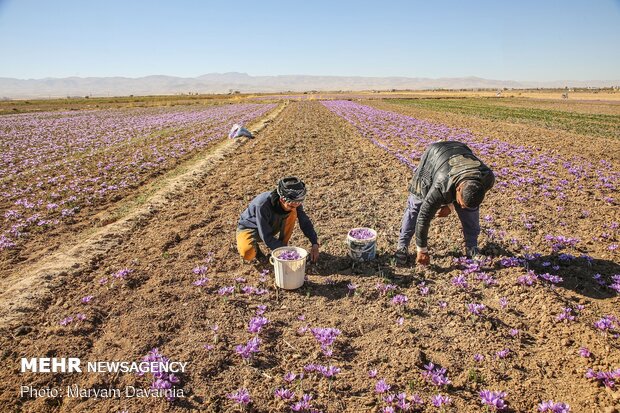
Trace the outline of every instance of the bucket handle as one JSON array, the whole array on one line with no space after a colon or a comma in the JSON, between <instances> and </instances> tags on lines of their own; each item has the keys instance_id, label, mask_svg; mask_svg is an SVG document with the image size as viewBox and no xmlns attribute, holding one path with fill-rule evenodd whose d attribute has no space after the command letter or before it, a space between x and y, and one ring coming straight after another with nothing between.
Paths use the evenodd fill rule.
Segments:
<instances>
[{"instance_id":1,"label":"bucket handle","mask_svg":"<svg viewBox=\"0 0 620 413\"><path fill-rule=\"evenodd\" d=\"M274 257L272 256L270 256L269 261L271 264L271 265L275 266Z\"/></svg>"}]
</instances>

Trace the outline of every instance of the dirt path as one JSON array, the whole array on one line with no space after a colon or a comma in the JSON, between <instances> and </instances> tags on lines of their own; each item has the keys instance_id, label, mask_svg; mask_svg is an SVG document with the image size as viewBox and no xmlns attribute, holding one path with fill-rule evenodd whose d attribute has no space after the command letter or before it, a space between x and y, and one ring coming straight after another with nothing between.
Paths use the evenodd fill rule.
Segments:
<instances>
[{"instance_id":1,"label":"dirt path","mask_svg":"<svg viewBox=\"0 0 620 413\"><path fill-rule=\"evenodd\" d=\"M378 411L380 404L374 392L375 381L367 377L371 369L393 386L391 390L419 394L427 402L422 411L432 411L430 396L440 393L453 396L455 412L480 412L479 389L507 390L510 406L515 412L532 411L541 400L557 399L568 402L578 412L599 412L613 403L613 393L598 388L583 377L586 366L606 369L620 362L616 346L610 346L593 331L590 320L600 314L614 312L618 299L592 299L567 289L521 288L514 283L516 268L497 270L497 286L485 287L477 283L464 293L449 282L462 271L454 266L452 250L459 249L461 236L454 218L432 224L430 237L434 240L434 264L432 271L392 267L390 259L400 223L410 171L403 164L357 135L353 128L315 101L290 104L257 139L235 148L234 154L169 198L166 206L151 212L148 221L138 222L120 242L80 271L67 272L58 283L50 283L51 293L43 311L29 312L26 324L1 330L0 404L11 410L34 411L144 412L231 411L235 406L225 395L243 386L250 391L253 411L280 411L288 405L274 398L274 389L286 385L282 375L292 371L299 374L311 363L337 366L342 370L332 382L312 372L290 386L312 394L315 407L327 412ZM307 285L296 291L276 291L269 281L261 282L258 269L241 264L233 243L237 218L252 197L273 187L280 176L299 175L308 184L309 192L304 207L314 222L321 242L321 264L310 268ZM131 375L93 374L17 374L19 358L47 355L79 357L84 360L139 360L155 347L172 360L190 363L188 369L180 378L186 397L172 404L159 399L20 399L15 396L18 385L112 387L140 384L147 388L151 381ZM378 260L371 264L350 266L344 241L348 228L367 225L379 231ZM253 337L246 328L260 304L267 305L265 315L269 320L258 355L247 365L233 350ZM342 332L334 344L332 358L324 355L306 327L338 327ZM447 368L452 384L449 390L425 383L420 373L429 360ZM553 321L562 306L586 304L585 323L559 324ZM410 298L407 312L391 304L391 297L380 295L375 286L390 282ZM486 303L488 316L479 320L467 314L467 302ZM205 287L191 285L201 277L192 270L202 265L212 252ZM268 289L267 295L253 295L240 293L241 285ZM594 353L591 363L576 356L579 346L588 346ZM84 313L87 320L60 327L59 320ZM234 296L219 296L219 287L237 285ZM310 247L297 229L291 244ZM111 277L124 267L131 270L124 281ZM510 348L507 359L497 359L497 351ZM503 296L510 303L504 311L497 302ZM350 294L347 284L356 283L358 294ZM475 363L473 354L484 354L485 362ZM92 295L90 304L81 304L81 298ZM520 330L515 338L507 332L512 328ZM420 293L423 286L431 288L428 296Z\"/></svg>"}]
</instances>

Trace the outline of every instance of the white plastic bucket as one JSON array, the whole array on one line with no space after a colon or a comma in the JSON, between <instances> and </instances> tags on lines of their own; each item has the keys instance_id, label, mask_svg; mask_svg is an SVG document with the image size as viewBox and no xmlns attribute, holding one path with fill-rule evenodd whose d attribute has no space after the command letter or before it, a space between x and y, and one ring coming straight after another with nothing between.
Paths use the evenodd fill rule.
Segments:
<instances>
[{"instance_id":1,"label":"white plastic bucket","mask_svg":"<svg viewBox=\"0 0 620 413\"><path fill-rule=\"evenodd\" d=\"M376 231L370 228L361 227L351 229L347 235L347 244L349 248L349 256L355 261L361 262L362 261L370 261L375 259L376 255L376 241L377 235ZM351 231L358 230L363 230L361 229L367 230L373 234L373 238L363 239L357 239L351 236Z\"/></svg>"},{"instance_id":2,"label":"white plastic bucket","mask_svg":"<svg viewBox=\"0 0 620 413\"><path fill-rule=\"evenodd\" d=\"M306 260L308 253L304 248L286 246L273 250L270 259L270 263L274 266L275 282L278 287L289 290L300 288L304 284L306 264ZM288 260L278 259L279 255L286 251L293 251L299 254L301 258L294 260Z\"/></svg>"}]
</instances>

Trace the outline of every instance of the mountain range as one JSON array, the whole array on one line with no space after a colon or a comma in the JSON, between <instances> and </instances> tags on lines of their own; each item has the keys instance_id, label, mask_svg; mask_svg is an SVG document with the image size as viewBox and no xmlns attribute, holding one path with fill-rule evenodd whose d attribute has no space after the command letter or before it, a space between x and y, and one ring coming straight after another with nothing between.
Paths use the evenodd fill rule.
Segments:
<instances>
[{"instance_id":1,"label":"mountain range","mask_svg":"<svg viewBox=\"0 0 620 413\"><path fill-rule=\"evenodd\" d=\"M193 78L155 75L137 78L119 77L79 77L32 79L0 78L0 99L54 98L72 96L94 96L165 95L195 93L229 93L236 91L243 93L255 93L319 91L351 91L374 90L429 90L434 89L545 88L584 87L607 87L620 85L620 80L602 80L580 81L568 80L533 82L526 82L506 80L494 80L475 77L449 78L385 77L288 75L268 76L252 76L245 73L231 72L207 74Z\"/></svg>"}]
</instances>

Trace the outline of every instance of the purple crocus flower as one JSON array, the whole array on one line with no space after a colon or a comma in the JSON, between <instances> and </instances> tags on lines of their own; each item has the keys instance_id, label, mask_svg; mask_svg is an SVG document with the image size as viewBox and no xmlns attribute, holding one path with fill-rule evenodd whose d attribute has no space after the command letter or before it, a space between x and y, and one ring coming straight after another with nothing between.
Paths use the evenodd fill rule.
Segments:
<instances>
[{"instance_id":1,"label":"purple crocus flower","mask_svg":"<svg viewBox=\"0 0 620 413\"><path fill-rule=\"evenodd\" d=\"M83 297L81 300L82 303L86 304L90 302L94 297L93 295L90 295Z\"/></svg>"},{"instance_id":2,"label":"purple crocus flower","mask_svg":"<svg viewBox=\"0 0 620 413\"><path fill-rule=\"evenodd\" d=\"M218 294L222 296L230 295L234 293L234 286L224 286L218 289Z\"/></svg>"},{"instance_id":3,"label":"purple crocus flower","mask_svg":"<svg viewBox=\"0 0 620 413\"><path fill-rule=\"evenodd\" d=\"M285 374L283 378L285 381L290 383L290 382L294 381L296 377L297 377L295 373L291 372L289 372Z\"/></svg>"},{"instance_id":4,"label":"purple crocus flower","mask_svg":"<svg viewBox=\"0 0 620 413\"><path fill-rule=\"evenodd\" d=\"M487 308L484 304L472 303L467 304L469 312L477 316L482 316L483 311Z\"/></svg>"},{"instance_id":5,"label":"purple crocus flower","mask_svg":"<svg viewBox=\"0 0 620 413\"><path fill-rule=\"evenodd\" d=\"M391 386L390 385L386 383L384 379L381 379L376 383L375 388L375 392L379 394L382 394L390 390Z\"/></svg>"},{"instance_id":6,"label":"purple crocus flower","mask_svg":"<svg viewBox=\"0 0 620 413\"><path fill-rule=\"evenodd\" d=\"M474 356L474 360L477 362L482 362L484 359L484 355L480 354L475 354Z\"/></svg>"},{"instance_id":7,"label":"purple crocus flower","mask_svg":"<svg viewBox=\"0 0 620 413\"><path fill-rule=\"evenodd\" d=\"M260 316L251 319L249 323L248 331L252 333L259 333L262 329L263 327L269 323L269 321L267 318Z\"/></svg>"},{"instance_id":8,"label":"purple crocus flower","mask_svg":"<svg viewBox=\"0 0 620 413\"><path fill-rule=\"evenodd\" d=\"M205 285L209 282L209 278L205 277L203 277L193 282L192 285L200 287Z\"/></svg>"},{"instance_id":9,"label":"purple crocus flower","mask_svg":"<svg viewBox=\"0 0 620 413\"><path fill-rule=\"evenodd\" d=\"M452 404L452 399L448 396L439 394L437 395L432 396L431 400L432 404L436 407L448 406Z\"/></svg>"},{"instance_id":10,"label":"purple crocus flower","mask_svg":"<svg viewBox=\"0 0 620 413\"><path fill-rule=\"evenodd\" d=\"M585 347L580 347L579 350L579 355L584 358L589 358L591 355L591 353L589 349Z\"/></svg>"},{"instance_id":11,"label":"purple crocus flower","mask_svg":"<svg viewBox=\"0 0 620 413\"><path fill-rule=\"evenodd\" d=\"M483 390L479 392L482 404L489 408L493 411L497 411L504 410L507 406L504 400L506 396L506 392L497 391Z\"/></svg>"},{"instance_id":12,"label":"purple crocus flower","mask_svg":"<svg viewBox=\"0 0 620 413\"><path fill-rule=\"evenodd\" d=\"M399 295L395 295L392 299L392 303L395 305L404 305L408 302L408 298L407 296L402 294L397 294Z\"/></svg>"},{"instance_id":13,"label":"purple crocus flower","mask_svg":"<svg viewBox=\"0 0 620 413\"><path fill-rule=\"evenodd\" d=\"M550 400L541 403L538 405L539 409L539 412L562 413L570 413L570 406L562 402L555 402Z\"/></svg>"},{"instance_id":14,"label":"purple crocus flower","mask_svg":"<svg viewBox=\"0 0 620 413\"><path fill-rule=\"evenodd\" d=\"M290 406L292 411L298 412L312 409L312 406L311 401L313 397L312 395L308 394L303 394L301 400L298 402Z\"/></svg>"},{"instance_id":15,"label":"purple crocus flower","mask_svg":"<svg viewBox=\"0 0 620 413\"><path fill-rule=\"evenodd\" d=\"M375 378L377 375L377 370L375 369L371 369L373 370L369 370L368 375L371 378Z\"/></svg>"},{"instance_id":16,"label":"purple crocus flower","mask_svg":"<svg viewBox=\"0 0 620 413\"><path fill-rule=\"evenodd\" d=\"M278 388L274 393L276 397L282 400L289 400L293 398L295 394L294 393L294 392L288 389L284 388Z\"/></svg>"},{"instance_id":17,"label":"purple crocus flower","mask_svg":"<svg viewBox=\"0 0 620 413\"><path fill-rule=\"evenodd\" d=\"M243 388L239 389L233 393L227 394L226 397L234 401L240 405L245 406L252 402L251 398L247 389Z\"/></svg>"},{"instance_id":18,"label":"purple crocus flower","mask_svg":"<svg viewBox=\"0 0 620 413\"><path fill-rule=\"evenodd\" d=\"M499 359L503 359L507 358L510 353L510 350L508 349L505 349L498 351L496 354Z\"/></svg>"}]
</instances>

